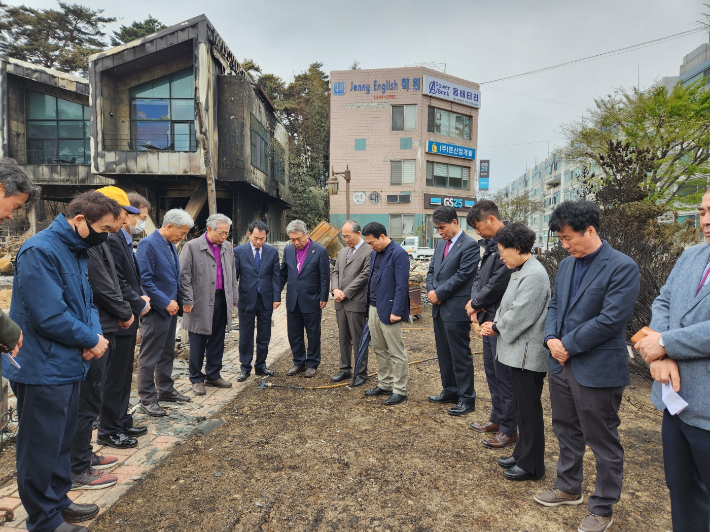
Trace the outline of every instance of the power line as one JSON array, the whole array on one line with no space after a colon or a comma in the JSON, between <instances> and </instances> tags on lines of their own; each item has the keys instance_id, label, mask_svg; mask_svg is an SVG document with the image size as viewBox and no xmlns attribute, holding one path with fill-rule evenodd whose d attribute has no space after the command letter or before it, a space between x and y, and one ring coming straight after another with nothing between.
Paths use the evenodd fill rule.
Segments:
<instances>
[{"instance_id":1,"label":"power line","mask_svg":"<svg viewBox=\"0 0 710 532\"><path fill-rule=\"evenodd\" d=\"M700 32L706 32L705 28L696 28L664 37L614 50L578 59L547 67L542 68L519 74L496 79L479 83L481 85L493 83L532 75L563 67L599 59L610 56L628 52L634 50L690 35Z\"/></svg>"},{"instance_id":2,"label":"power line","mask_svg":"<svg viewBox=\"0 0 710 532\"><path fill-rule=\"evenodd\" d=\"M542 101L564 105L577 107L581 108L586 109L586 106L575 104L568 103L546 99L515 92L510 91L491 86L487 88L496 90L519 96L525 97Z\"/></svg>"}]
</instances>

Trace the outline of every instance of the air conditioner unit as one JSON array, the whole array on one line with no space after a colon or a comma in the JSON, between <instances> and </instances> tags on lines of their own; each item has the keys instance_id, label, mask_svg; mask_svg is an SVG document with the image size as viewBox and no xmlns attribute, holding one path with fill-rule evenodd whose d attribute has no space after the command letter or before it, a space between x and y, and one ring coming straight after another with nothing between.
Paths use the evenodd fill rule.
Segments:
<instances>
[{"instance_id":1,"label":"air conditioner unit","mask_svg":"<svg viewBox=\"0 0 710 532\"><path fill-rule=\"evenodd\" d=\"M405 194L403 195L399 195L399 203L411 203L411 195L409 194Z\"/></svg>"},{"instance_id":2,"label":"air conditioner unit","mask_svg":"<svg viewBox=\"0 0 710 532\"><path fill-rule=\"evenodd\" d=\"M397 195L386 195L386 202L389 203L398 203L400 200L401 196Z\"/></svg>"}]
</instances>

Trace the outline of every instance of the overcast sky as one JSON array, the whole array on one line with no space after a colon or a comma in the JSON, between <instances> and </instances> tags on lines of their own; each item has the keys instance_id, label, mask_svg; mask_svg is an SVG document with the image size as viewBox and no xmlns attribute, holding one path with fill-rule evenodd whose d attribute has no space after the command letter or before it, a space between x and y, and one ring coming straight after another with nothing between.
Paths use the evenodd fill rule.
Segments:
<instances>
[{"instance_id":1,"label":"overcast sky","mask_svg":"<svg viewBox=\"0 0 710 532\"><path fill-rule=\"evenodd\" d=\"M265 72L274 73L288 81L314 61L321 61L325 71L347 69L356 59L362 68L390 68L425 62L446 63L446 73L479 83L653 40L697 27L702 11L709 12L701 0L458 0L366 0L350 2L317 0L303 1L285 0L251 1L203 0L199 2L183 0L74 0L119 18L122 24L145 19L150 13L168 26L205 13L238 58L253 58ZM548 140L551 149L562 144L559 124L578 120L585 109L593 105L593 98L611 93L615 88L639 85L644 89L662 77L677 75L683 56L707 40L707 35L699 33L631 52L518 79L482 85L478 159L491 159L491 190L519 177L527 167L548 156ZM11 4L23 3L35 7L56 7L56 2L47 0L6 1Z\"/></svg>"}]
</instances>

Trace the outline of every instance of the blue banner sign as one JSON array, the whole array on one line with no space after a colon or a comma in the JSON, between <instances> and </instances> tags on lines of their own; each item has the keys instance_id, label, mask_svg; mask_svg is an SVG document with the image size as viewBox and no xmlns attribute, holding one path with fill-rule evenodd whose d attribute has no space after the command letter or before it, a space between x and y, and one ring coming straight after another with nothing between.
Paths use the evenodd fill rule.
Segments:
<instances>
[{"instance_id":1,"label":"blue banner sign","mask_svg":"<svg viewBox=\"0 0 710 532\"><path fill-rule=\"evenodd\" d=\"M422 89L424 94L430 96L458 103L476 108L481 108L481 100L480 91L459 84L429 76L423 76L423 85Z\"/></svg>"},{"instance_id":2,"label":"blue banner sign","mask_svg":"<svg viewBox=\"0 0 710 532\"><path fill-rule=\"evenodd\" d=\"M489 188L489 178L479 178L479 187L478 185L479 190L488 190Z\"/></svg>"},{"instance_id":3,"label":"blue banner sign","mask_svg":"<svg viewBox=\"0 0 710 532\"><path fill-rule=\"evenodd\" d=\"M444 143L429 140L427 143L427 152L435 154L451 156L471 160L475 160L475 149L467 147Z\"/></svg>"}]
</instances>

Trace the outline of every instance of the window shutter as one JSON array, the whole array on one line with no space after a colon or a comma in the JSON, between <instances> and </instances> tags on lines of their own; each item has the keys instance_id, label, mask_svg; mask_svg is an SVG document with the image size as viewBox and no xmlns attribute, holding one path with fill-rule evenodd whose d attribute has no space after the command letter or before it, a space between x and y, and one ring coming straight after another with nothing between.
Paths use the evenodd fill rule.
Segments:
<instances>
[{"instance_id":1,"label":"window shutter","mask_svg":"<svg viewBox=\"0 0 710 532\"><path fill-rule=\"evenodd\" d=\"M391 161L391 172L390 185L402 185L402 161Z\"/></svg>"},{"instance_id":2,"label":"window shutter","mask_svg":"<svg viewBox=\"0 0 710 532\"><path fill-rule=\"evenodd\" d=\"M447 177L448 177L448 166L447 164L437 163L435 161L434 166L434 175L438 176Z\"/></svg>"},{"instance_id":3,"label":"window shutter","mask_svg":"<svg viewBox=\"0 0 710 532\"><path fill-rule=\"evenodd\" d=\"M415 170L414 166L415 160L407 160L402 162L402 184L413 184L415 181Z\"/></svg>"},{"instance_id":4,"label":"window shutter","mask_svg":"<svg viewBox=\"0 0 710 532\"><path fill-rule=\"evenodd\" d=\"M404 108L404 130L412 130L416 129L416 111L417 105L405 105Z\"/></svg>"},{"instance_id":5,"label":"window shutter","mask_svg":"<svg viewBox=\"0 0 710 532\"><path fill-rule=\"evenodd\" d=\"M433 186L433 162L429 161L427 161L426 166L426 185L429 186Z\"/></svg>"},{"instance_id":6,"label":"window shutter","mask_svg":"<svg viewBox=\"0 0 710 532\"><path fill-rule=\"evenodd\" d=\"M469 184L470 168L468 167L461 167L462 187L462 189L469 189Z\"/></svg>"}]
</instances>

